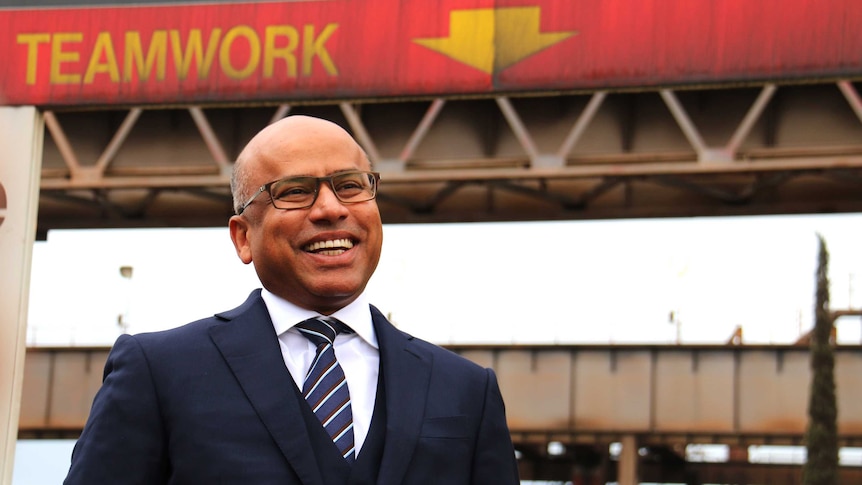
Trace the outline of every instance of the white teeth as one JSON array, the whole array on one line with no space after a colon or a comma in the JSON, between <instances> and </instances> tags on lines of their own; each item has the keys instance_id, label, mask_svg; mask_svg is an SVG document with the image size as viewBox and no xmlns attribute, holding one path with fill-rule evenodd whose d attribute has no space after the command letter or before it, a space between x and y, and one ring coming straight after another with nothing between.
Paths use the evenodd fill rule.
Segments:
<instances>
[{"instance_id":1,"label":"white teeth","mask_svg":"<svg viewBox=\"0 0 862 485\"><path fill-rule=\"evenodd\" d=\"M354 245L350 239L343 238L345 239L340 239L323 241L319 241L308 245L303 248L305 251L314 252L318 252L319 254L332 255L340 254L345 251L352 248ZM320 251L325 249L335 249L331 251Z\"/></svg>"},{"instance_id":2,"label":"white teeth","mask_svg":"<svg viewBox=\"0 0 862 485\"><path fill-rule=\"evenodd\" d=\"M341 249L337 249L339 250L330 250L320 251L315 254L317 254L335 256L343 253L347 250Z\"/></svg>"}]
</instances>

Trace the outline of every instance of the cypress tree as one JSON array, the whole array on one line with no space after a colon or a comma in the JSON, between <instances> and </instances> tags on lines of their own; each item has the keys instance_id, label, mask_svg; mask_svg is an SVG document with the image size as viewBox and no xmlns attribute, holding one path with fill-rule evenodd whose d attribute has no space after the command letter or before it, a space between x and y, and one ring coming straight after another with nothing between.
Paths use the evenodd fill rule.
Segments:
<instances>
[{"instance_id":1,"label":"cypress tree","mask_svg":"<svg viewBox=\"0 0 862 485\"><path fill-rule=\"evenodd\" d=\"M828 252L823 237L818 234L819 246L819 256L816 280L815 324L810 344L810 363L812 374L808 410L809 420L805 438L807 451L807 460L803 468L802 481L803 485L838 485L837 412L834 375L834 352L830 340L834 324L829 305Z\"/></svg>"}]
</instances>

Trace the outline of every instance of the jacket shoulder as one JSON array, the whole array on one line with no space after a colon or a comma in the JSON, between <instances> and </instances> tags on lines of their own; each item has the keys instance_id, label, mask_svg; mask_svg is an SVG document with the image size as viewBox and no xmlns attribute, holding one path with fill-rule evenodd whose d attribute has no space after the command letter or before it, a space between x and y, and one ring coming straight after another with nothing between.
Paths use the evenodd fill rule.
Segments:
<instances>
[{"instance_id":1,"label":"jacket shoulder","mask_svg":"<svg viewBox=\"0 0 862 485\"><path fill-rule=\"evenodd\" d=\"M265 305L260 297L260 290L254 290L242 304L233 309L215 314L174 328L158 331L137 333L133 336L143 348L158 348L173 349L180 347L187 349L196 342L209 341L208 335L211 328L241 317L249 312L260 311L266 312Z\"/></svg>"}]
</instances>

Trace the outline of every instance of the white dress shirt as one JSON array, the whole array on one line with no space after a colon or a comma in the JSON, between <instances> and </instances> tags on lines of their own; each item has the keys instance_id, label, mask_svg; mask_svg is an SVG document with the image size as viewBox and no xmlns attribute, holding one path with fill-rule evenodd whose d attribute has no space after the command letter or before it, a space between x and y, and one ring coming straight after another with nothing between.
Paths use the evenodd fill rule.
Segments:
<instances>
[{"instance_id":1,"label":"white dress shirt","mask_svg":"<svg viewBox=\"0 0 862 485\"><path fill-rule=\"evenodd\" d=\"M358 456L368 432L375 402L379 369L379 357L378 344L372 321L369 303L363 293L355 301L331 315L354 330L355 334L338 334L334 344L336 357L344 372L350 395L354 429L355 452ZM285 364L299 389L303 388L305 376L316 354L316 346L293 327L298 323L321 315L316 312L301 308L263 289L262 297L266 305L276 332Z\"/></svg>"}]
</instances>

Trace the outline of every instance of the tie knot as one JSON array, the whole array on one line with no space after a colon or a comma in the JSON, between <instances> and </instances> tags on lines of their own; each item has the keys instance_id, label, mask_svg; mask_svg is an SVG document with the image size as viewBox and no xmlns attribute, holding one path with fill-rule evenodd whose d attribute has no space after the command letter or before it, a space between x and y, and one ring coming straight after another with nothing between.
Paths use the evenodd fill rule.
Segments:
<instances>
[{"instance_id":1,"label":"tie knot","mask_svg":"<svg viewBox=\"0 0 862 485\"><path fill-rule=\"evenodd\" d=\"M351 329L337 319L330 317L316 317L304 321L297 324L296 327L302 334L316 345L327 343L332 345L338 333L353 333Z\"/></svg>"}]
</instances>

